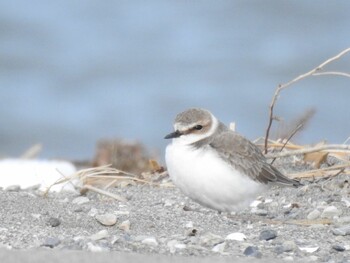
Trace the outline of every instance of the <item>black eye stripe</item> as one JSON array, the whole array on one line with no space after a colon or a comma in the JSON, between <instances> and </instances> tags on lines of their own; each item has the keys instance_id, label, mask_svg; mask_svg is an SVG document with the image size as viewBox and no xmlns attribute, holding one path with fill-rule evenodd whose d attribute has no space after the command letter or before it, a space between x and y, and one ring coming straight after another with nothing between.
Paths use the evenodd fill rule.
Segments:
<instances>
[{"instance_id":1,"label":"black eye stripe","mask_svg":"<svg viewBox=\"0 0 350 263\"><path fill-rule=\"evenodd\" d=\"M204 127L201 125L196 125L196 127L195 125L193 129L198 130L200 130Z\"/></svg>"}]
</instances>

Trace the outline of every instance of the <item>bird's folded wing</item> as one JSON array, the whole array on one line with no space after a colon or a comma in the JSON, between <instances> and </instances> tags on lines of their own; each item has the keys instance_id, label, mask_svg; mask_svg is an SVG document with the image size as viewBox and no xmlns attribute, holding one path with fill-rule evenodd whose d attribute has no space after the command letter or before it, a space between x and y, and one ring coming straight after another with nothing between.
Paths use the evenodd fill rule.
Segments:
<instances>
[{"instance_id":1,"label":"bird's folded wing","mask_svg":"<svg viewBox=\"0 0 350 263\"><path fill-rule=\"evenodd\" d=\"M257 146L239 134L232 131L225 131L213 139L209 145L218 152L219 156L227 162L234 168L247 175L254 180L266 184L271 182L290 186L298 186L300 182L286 177L274 167L266 162L266 159Z\"/></svg>"}]
</instances>

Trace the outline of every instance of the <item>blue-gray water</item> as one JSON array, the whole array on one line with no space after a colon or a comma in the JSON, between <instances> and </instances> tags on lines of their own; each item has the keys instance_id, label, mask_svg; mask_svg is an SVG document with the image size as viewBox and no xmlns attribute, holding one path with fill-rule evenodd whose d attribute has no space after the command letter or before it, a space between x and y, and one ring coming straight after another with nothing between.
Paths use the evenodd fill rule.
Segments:
<instances>
[{"instance_id":1,"label":"blue-gray water","mask_svg":"<svg viewBox=\"0 0 350 263\"><path fill-rule=\"evenodd\" d=\"M77 1L71 0L49 1L27 1L14 0L0 2L0 155L17 155L35 143L42 143L44 147L41 157L89 158L93 156L95 143L99 138L116 137L140 140L151 148L157 148L161 154L166 143L162 138L172 129L171 124L176 113L189 107L198 106L208 108L225 122L235 121L239 132L251 139L264 135L268 117L268 107L277 84L286 82L350 46L350 1L344 1L124 1ZM300 143L310 143L325 139L331 142L342 143L350 134L350 79L342 77L314 77L299 83L282 93L276 108L276 114L288 120L314 106L318 111L306 130L297 138ZM350 72L350 54L329 68Z\"/></svg>"}]
</instances>

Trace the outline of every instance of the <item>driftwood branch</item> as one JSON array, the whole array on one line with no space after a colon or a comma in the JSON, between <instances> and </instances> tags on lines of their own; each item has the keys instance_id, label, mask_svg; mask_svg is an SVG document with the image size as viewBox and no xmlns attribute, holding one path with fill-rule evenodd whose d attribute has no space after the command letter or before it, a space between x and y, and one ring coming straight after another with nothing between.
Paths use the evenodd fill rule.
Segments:
<instances>
[{"instance_id":1,"label":"driftwood branch","mask_svg":"<svg viewBox=\"0 0 350 263\"><path fill-rule=\"evenodd\" d=\"M347 48L335 56L330 58L311 70L303 74L298 76L292 80L284 84L281 84L277 86L273 97L269 107L269 119L266 131L265 139L265 143L264 150L266 155L267 153L268 140L270 133L272 123L275 118L274 113L274 109L275 105L280 93L282 90L287 88L296 82L311 76L316 76L321 74L324 75L339 75L349 77L349 73L337 72L321 72L325 66L340 58L347 53L350 52L350 48Z\"/></svg>"},{"instance_id":2,"label":"driftwood branch","mask_svg":"<svg viewBox=\"0 0 350 263\"><path fill-rule=\"evenodd\" d=\"M302 149L289 151L274 153L265 155L268 159L284 157L288 156L292 156L297 155L309 153L323 151L335 150L336 151L349 151L350 153L350 145L345 145L332 144L328 145L324 145L318 146Z\"/></svg>"}]
</instances>

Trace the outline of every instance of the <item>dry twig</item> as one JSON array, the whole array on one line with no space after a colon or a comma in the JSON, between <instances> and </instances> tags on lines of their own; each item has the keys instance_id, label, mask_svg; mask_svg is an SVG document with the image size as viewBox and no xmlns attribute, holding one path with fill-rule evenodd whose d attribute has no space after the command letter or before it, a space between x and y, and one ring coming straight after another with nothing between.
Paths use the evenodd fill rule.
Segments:
<instances>
[{"instance_id":1,"label":"dry twig","mask_svg":"<svg viewBox=\"0 0 350 263\"><path fill-rule=\"evenodd\" d=\"M266 155L267 154L267 150L268 140L272 123L275 118L274 113L274 107L281 91L286 88L290 86L296 82L308 77L320 75L320 73L324 73L321 75L339 75L347 77L350 77L348 73L340 72L321 72L325 66L336 60L340 58L347 53L350 52L350 48L347 48L335 56L330 58L322 63L318 66L311 70L303 74L284 84L282 84L278 85L276 89L269 108L270 108L269 113L269 119L266 131L265 140L265 145L264 149Z\"/></svg>"},{"instance_id":2,"label":"dry twig","mask_svg":"<svg viewBox=\"0 0 350 263\"><path fill-rule=\"evenodd\" d=\"M268 154L267 153L266 158L270 159L273 158L278 158L282 157L291 156L309 153L323 151L344 152L350 152L350 145L348 145L328 144L330 145L324 145L307 148L305 148L297 150L281 152L277 153Z\"/></svg>"}]
</instances>

